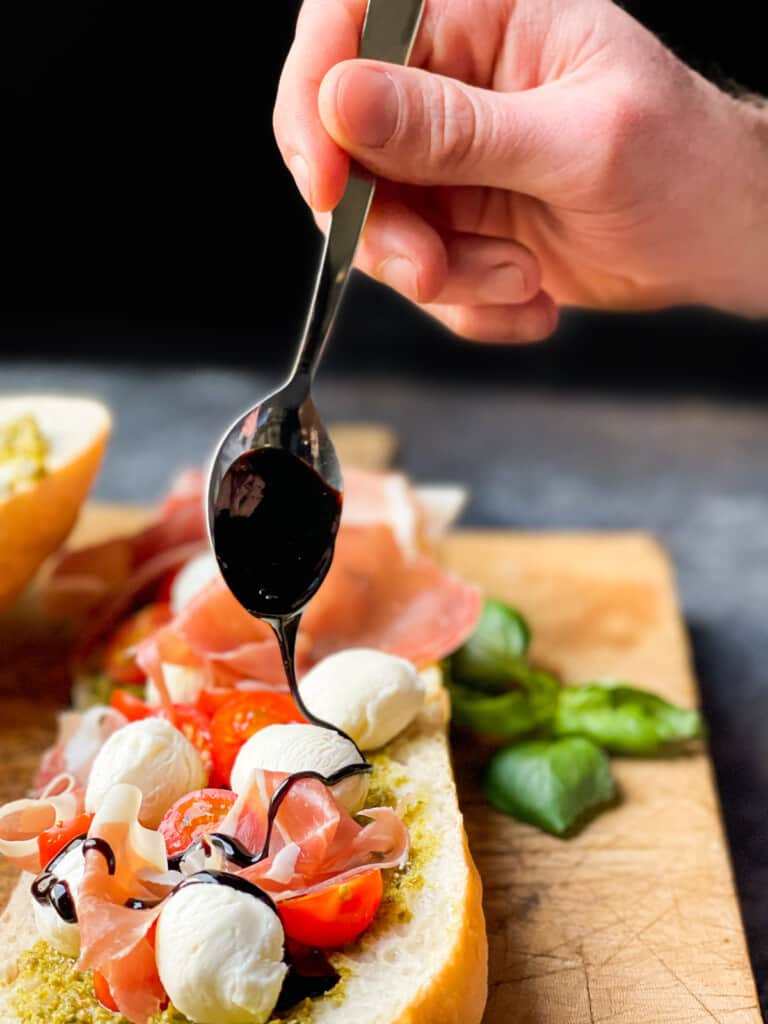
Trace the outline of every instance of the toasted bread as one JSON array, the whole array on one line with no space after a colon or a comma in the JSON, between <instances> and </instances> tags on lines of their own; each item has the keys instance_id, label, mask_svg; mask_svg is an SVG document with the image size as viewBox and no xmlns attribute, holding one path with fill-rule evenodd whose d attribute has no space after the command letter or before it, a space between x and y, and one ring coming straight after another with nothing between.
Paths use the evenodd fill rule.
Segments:
<instances>
[{"instance_id":1,"label":"toasted bread","mask_svg":"<svg viewBox=\"0 0 768 1024\"><path fill-rule=\"evenodd\" d=\"M447 738L448 702L437 668L425 673L428 698L418 718L374 758L375 770L371 786L399 804L411 832L412 846L408 866L401 872L391 872L386 885L384 902L373 924L359 941L331 957L343 981L326 995L306 1001L280 1019L308 1024L479 1024L487 995L487 945L481 899L481 883L469 853L452 774ZM34 1016L36 977L28 965L19 973L19 956L37 941L28 890L29 875L21 879L0 921L0 999L0 1024L59 1024L51 1002L38 1017ZM93 1003L94 1013L78 1012L77 1022L101 1024L105 1012Z\"/></svg>"}]
</instances>

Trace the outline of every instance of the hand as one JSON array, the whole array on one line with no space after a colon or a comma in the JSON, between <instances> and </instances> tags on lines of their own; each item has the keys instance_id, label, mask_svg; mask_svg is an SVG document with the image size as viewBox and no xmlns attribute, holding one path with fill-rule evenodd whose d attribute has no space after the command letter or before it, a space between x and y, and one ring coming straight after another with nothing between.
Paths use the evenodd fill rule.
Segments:
<instances>
[{"instance_id":1,"label":"hand","mask_svg":"<svg viewBox=\"0 0 768 1024\"><path fill-rule=\"evenodd\" d=\"M764 269L768 264L768 118L757 107L724 94L675 58L658 40L609 0L428 0L410 68L355 60L365 0L305 0L280 85L273 121L279 146L303 196L318 216L334 207L344 190L350 154L381 178L358 258L360 268L419 303L458 334L484 341L533 341L549 335L556 325L558 304L620 309L701 302L742 313L768 311Z\"/></svg>"}]
</instances>

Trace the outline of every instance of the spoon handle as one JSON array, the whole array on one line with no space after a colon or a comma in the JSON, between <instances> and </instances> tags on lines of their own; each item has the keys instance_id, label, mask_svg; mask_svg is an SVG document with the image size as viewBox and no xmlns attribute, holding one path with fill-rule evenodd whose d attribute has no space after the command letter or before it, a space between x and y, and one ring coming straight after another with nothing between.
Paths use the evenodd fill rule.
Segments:
<instances>
[{"instance_id":1,"label":"spoon handle","mask_svg":"<svg viewBox=\"0 0 768 1024\"><path fill-rule=\"evenodd\" d=\"M364 228L375 189L375 177L352 161L344 195L333 212L323 249L312 298L291 379L304 378L309 383L314 376L335 320L346 286L361 234ZM380 60L395 64L407 64L423 12L424 0L368 0L359 53L360 58Z\"/></svg>"}]
</instances>

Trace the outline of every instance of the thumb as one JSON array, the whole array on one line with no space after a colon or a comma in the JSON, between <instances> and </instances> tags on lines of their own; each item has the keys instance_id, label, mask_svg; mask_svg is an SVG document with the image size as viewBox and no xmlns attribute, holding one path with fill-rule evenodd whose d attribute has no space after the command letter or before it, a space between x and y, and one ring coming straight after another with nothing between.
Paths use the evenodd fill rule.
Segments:
<instances>
[{"instance_id":1,"label":"thumb","mask_svg":"<svg viewBox=\"0 0 768 1024\"><path fill-rule=\"evenodd\" d=\"M423 185L477 185L539 194L568 166L567 139L555 96L544 87L513 93L498 93L474 87L426 71L369 61L356 60L339 63L324 76L319 93L319 111L324 127L337 144L373 172L394 181Z\"/></svg>"}]
</instances>

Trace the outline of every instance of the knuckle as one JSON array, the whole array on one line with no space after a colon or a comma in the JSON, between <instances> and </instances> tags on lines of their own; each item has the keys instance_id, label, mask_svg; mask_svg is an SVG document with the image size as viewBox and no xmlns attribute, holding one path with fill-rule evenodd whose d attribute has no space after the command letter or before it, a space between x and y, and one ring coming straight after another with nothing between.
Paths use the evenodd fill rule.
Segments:
<instances>
[{"instance_id":1,"label":"knuckle","mask_svg":"<svg viewBox=\"0 0 768 1024\"><path fill-rule=\"evenodd\" d=\"M627 170L644 138L651 138L654 132L655 113L653 104L646 90L637 83L626 81L614 88L604 104L593 109L590 128L592 136L599 141L598 158L596 170L602 184L608 185Z\"/></svg>"},{"instance_id":2,"label":"knuckle","mask_svg":"<svg viewBox=\"0 0 768 1024\"><path fill-rule=\"evenodd\" d=\"M455 168L461 168L467 164L472 153L477 133L477 112L471 96L449 81L436 77L431 80L432 87L426 92L423 116L424 133L427 149L427 157L431 160L444 162Z\"/></svg>"}]
</instances>

